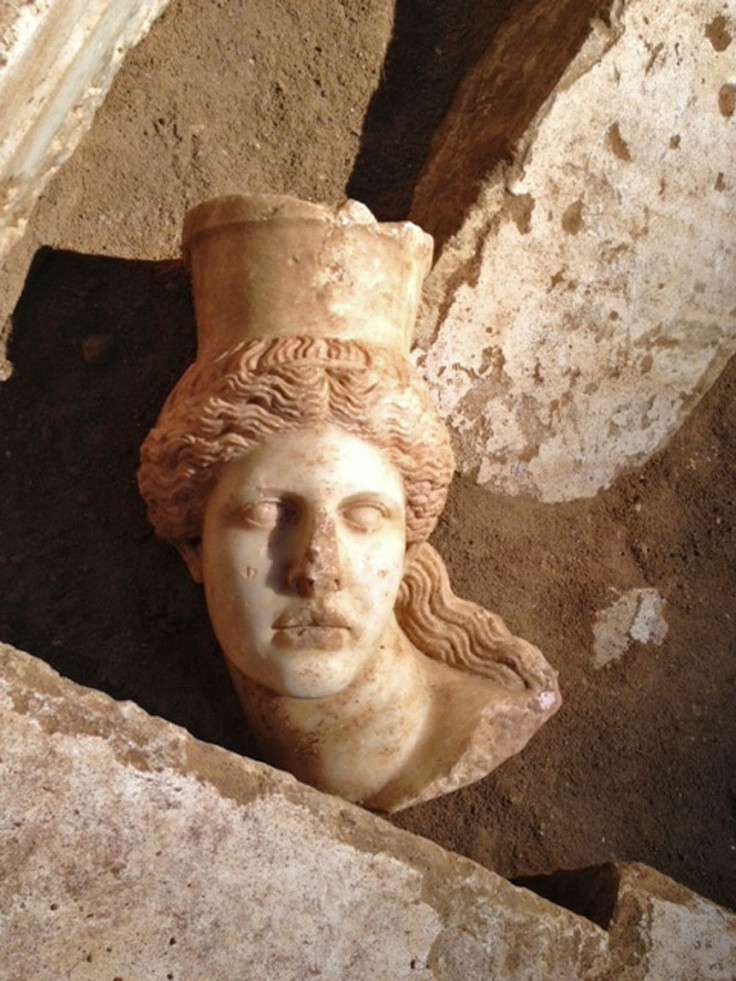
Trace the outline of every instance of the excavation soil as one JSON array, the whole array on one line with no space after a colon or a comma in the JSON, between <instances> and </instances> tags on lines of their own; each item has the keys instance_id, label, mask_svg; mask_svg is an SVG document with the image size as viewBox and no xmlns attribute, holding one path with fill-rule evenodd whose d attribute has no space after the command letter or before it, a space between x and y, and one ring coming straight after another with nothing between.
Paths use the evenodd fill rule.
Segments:
<instances>
[{"instance_id":1,"label":"excavation soil","mask_svg":"<svg viewBox=\"0 0 736 981\"><path fill-rule=\"evenodd\" d=\"M187 284L175 247L183 207L215 192L249 188L337 200L351 181L377 210L398 218L454 83L478 52L477 11L466 5L467 27L441 20L441 4L423 6L420 27L401 4L391 45L391 5L329 4L199 4L173 4L145 42L130 56L93 129L39 206L31 235L58 248L39 251L14 319L9 352L15 375L1 387L0 637L45 659L62 673L181 724L198 737L256 756L210 630L202 598L176 554L153 538L134 484L138 448L165 396L194 353L194 327ZM459 478L433 540L447 562L457 592L501 613L513 630L536 643L559 671L565 704L523 752L479 784L395 816L392 821L513 878L616 860L642 860L719 902L736 907L734 587L734 462L736 458L736 363L732 363L665 449L592 499L557 505L494 496ZM632 643L622 657L599 669L593 663L594 616L628 589L652 586L664 597L668 634L661 646ZM406 142L397 172L381 153L381 134L397 143ZM486 4L483 26L488 40L506 8Z\"/></svg>"}]
</instances>

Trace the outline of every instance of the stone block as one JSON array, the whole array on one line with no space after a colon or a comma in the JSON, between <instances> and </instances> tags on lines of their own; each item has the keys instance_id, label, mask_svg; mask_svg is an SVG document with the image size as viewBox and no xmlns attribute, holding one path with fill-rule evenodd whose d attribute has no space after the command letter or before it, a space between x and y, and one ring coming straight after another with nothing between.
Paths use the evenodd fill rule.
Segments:
<instances>
[{"instance_id":1,"label":"stone block","mask_svg":"<svg viewBox=\"0 0 736 981\"><path fill-rule=\"evenodd\" d=\"M579 870L558 872L553 875L519 880L539 894L585 916L607 930L611 959L605 977L617 981L731 981L736 967L736 916L685 888L668 877L642 864L614 862Z\"/></svg>"},{"instance_id":2,"label":"stone block","mask_svg":"<svg viewBox=\"0 0 736 981\"><path fill-rule=\"evenodd\" d=\"M546 978L575 979L583 967L597 976L606 954L606 935L599 927L460 857L451 854L337 798L322 795L278 771L193 739L182 729L147 715L139 708L64 680L40 661L5 646L0 649L0 707L2 739L0 770L0 824L3 843L0 880L0 974L9 979L97 981L117 977L132 981L154 978L282 979L535 977L535 963L546 963Z\"/></svg>"},{"instance_id":3,"label":"stone block","mask_svg":"<svg viewBox=\"0 0 736 981\"><path fill-rule=\"evenodd\" d=\"M616 951L617 977L624 979L638 977L651 981L670 981L677 978L701 981L728 981L736 975L736 917L643 864L617 865L618 885L615 915L609 927L612 949Z\"/></svg>"},{"instance_id":4,"label":"stone block","mask_svg":"<svg viewBox=\"0 0 736 981\"><path fill-rule=\"evenodd\" d=\"M670 981L725 981L736 959L736 917L643 866L616 866L582 880L585 886L555 892L580 912L573 912L350 804L307 788L283 773L195 739L181 728L146 714L142 709L62 679L44 663L5 645L0 647L0 835L0 974L7 979L98 981L103 978L147 981L150 977L239 979L369 978L504 979Z\"/></svg>"},{"instance_id":5,"label":"stone block","mask_svg":"<svg viewBox=\"0 0 736 981\"><path fill-rule=\"evenodd\" d=\"M35 250L44 243L35 236L24 237L31 214L45 187L73 152L83 135L87 132L114 79L127 51L141 40L169 0L11 0L0 8L0 104L3 113L0 146L0 267L3 273L0 288L0 380L4 380L12 373L5 352L10 316L22 290Z\"/></svg>"},{"instance_id":6,"label":"stone block","mask_svg":"<svg viewBox=\"0 0 736 981\"><path fill-rule=\"evenodd\" d=\"M443 236L448 230L448 209L465 218L448 242L429 280L419 331L421 364L454 435L460 470L491 490L557 501L592 496L623 470L641 463L663 444L718 375L736 346L736 251L733 234L736 201L734 120L726 87L736 72L733 9L719 0L701 0L674 8L664 0L631 0L612 9L610 24L598 23L518 143L511 164L498 163L503 118L492 134L474 126L474 116L494 116L489 95L510 72L508 42L513 24L465 82L434 145L433 156L417 189L411 217ZM467 145L472 132L488 167L478 190L478 148ZM467 208L467 181L475 188L475 203ZM521 4L519 16L529 19L529 5ZM472 157L472 169L460 167L464 157ZM533 36L545 33L536 22Z\"/></svg>"}]
</instances>

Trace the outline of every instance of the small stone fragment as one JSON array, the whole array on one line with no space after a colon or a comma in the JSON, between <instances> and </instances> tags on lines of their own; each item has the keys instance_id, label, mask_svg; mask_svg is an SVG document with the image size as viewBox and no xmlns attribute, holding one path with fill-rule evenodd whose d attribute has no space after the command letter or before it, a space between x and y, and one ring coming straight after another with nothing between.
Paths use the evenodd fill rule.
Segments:
<instances>
[{"instance_id":1,"label":"small stone fragment","mask_svg":"<svg viewBox=\"0 0 736 981\"><path fill-rule=\"evenodd\" d=\"M594 637L594 667L601 668L611 661L620 659L626 652L633 641L660 646L667 635L668 627L664 617L664 602L657 590L649 588L627 590L612 606L598 612L593 629Z\"/></svg>"}]
</instances>

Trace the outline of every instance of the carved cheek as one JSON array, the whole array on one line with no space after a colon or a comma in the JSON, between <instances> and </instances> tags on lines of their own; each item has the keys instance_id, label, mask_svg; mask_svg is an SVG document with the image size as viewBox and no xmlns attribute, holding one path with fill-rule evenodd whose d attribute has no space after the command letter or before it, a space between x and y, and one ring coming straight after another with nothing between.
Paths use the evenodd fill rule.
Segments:
<instances>
[{"instance_id":1,"label":"carved cheek","mask_svg":"<svg viewBox=\"0 0 736 981\"><path fill-rule=\"evenodd\" d=\"M369 597L368 602L374 607L381 605L391 609L403 572L403 549L389 536L377 540L373 546L367 540L362 575L364 588Z\"/></svg>"}]
</instances>

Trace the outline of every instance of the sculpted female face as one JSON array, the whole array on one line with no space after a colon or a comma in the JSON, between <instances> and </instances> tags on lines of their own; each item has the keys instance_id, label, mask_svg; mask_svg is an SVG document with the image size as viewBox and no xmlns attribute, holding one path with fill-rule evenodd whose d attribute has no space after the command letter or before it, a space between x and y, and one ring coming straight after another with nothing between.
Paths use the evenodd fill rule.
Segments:
<instances>
[{"instance_id":1,"label":"sculpted female face","mask_svg":"<svg viewBox=\"0 0 736 981\"><path fill-rule=\"evenodd\" d=\"M306 699L335 695L351 684L368 666L382 639L394 628L394 604L403 573L405 550L405 503L402 477L381 449L334 426L272 436L244 456L225 465L206 506L201 547L196 555L187 557L193 575L204 583L209 615L226 657L249 678L277 693Z\"/></svg>"},{"instance_id":2,"label":"sculpted female face","mask_svg":"<svg viewBox=\"0 0 736 981\"><path fill-rule=\"evenodd\" d=\"M177 384L142 448L139 485L158 535L178 545L195 579L203 583L209 614L248 720L266 758L316 787L382 810L397 810L479 779L522 746L560 702L554 673L536 648L511 635L498 616L453 596L442 560L426 540L442 507L454 467L449 435L430 400L427 386L409 360L411 330L432 258L432 240L409 222L381 224L357 201L332 208L275 195L235 195L208 201L188 213L183 234L186 263L191 274L197 324L197 358ZM234 460L229 457L261 434L291 426L291 419L324 419L323 413L381 433L392 454L339 428L315 421L310 429L270 436Z\"/></svg>"}]
</instances>

